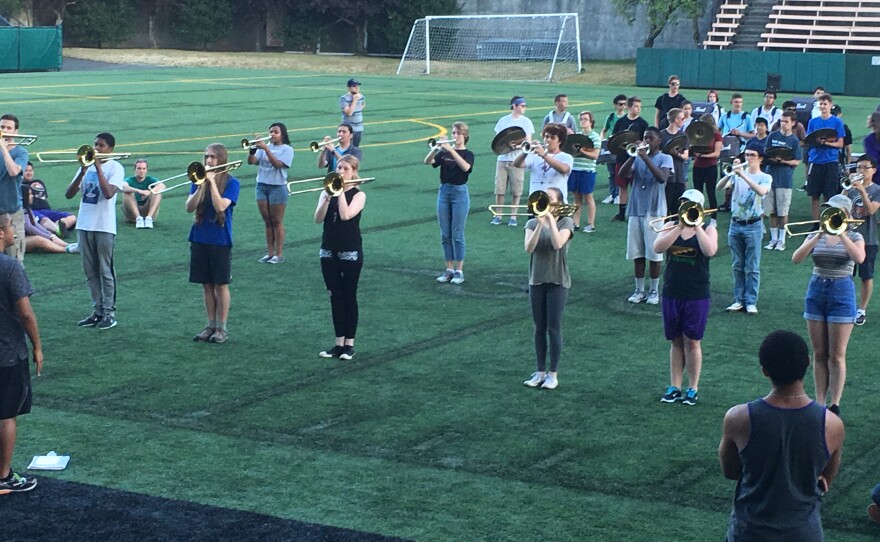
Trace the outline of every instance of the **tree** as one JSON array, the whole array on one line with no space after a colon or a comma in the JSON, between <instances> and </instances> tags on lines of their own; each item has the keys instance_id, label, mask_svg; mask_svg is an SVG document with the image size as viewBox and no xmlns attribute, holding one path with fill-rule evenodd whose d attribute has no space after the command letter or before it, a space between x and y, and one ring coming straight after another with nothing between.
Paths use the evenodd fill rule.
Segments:
<instances>
[{"instance_id":1,"label":"tree","mask_svg":"<svg viewBox=\"0 0 880 542\"><path fill-rule=\"evenodd\" d=\"M79 4L69 3L61 3L60 10L54 10L59 17L63 17L64 30L65 38L77 44L95 45L99 48L106 44L111 44L123 41L127 38L136 18L136 13L131 0L90 0Z\"/></svg>"},{"instance_id":2,"label":"tree","mask_svg":"<svg viewBox=\"0 0 880 542\"><path fill-rule=\"evenodd\" d=\"M628 19L629 25L635 21L638 8L643 5L647 12L649 28L648 35L643 46L647 48L653 47L655 40L667 25L676 23L681 15L693 20L699 17L705 8L705 3L698 0L612 0L619 13Z\"/></svg>"},{"instance_id":3,"label":"tree","mask_svg":"<svg viewBox=\"0 0 880 542\"><path fill-rule=\"evenodd\" d=\"M199 45L202 49L206 49L208 44L227 35L233 28L233 6L231 0L169 0L166 7L171 26L184 41L194 45Z\"/></svg>"}]
</instances>

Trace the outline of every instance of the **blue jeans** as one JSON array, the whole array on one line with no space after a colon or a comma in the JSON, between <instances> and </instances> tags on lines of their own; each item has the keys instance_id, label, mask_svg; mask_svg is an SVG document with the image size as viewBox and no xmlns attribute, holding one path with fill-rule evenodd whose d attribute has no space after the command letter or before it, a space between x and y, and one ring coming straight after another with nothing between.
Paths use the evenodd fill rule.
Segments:
<instances>
[{"instance_id":1,"label":"blue jeans","mask_svg":"<svg viewBox=\"0 0 880 542\"><path fill-rule=\"evenodd\" d=\"M615 197L619 197L619 188L616 184L614 178L614 174L615 164L611 163L606 165L609 172L609 179L608 183L609 189L609 195Z\"/></svg>"},{"instance_id":2,"label":"blue jeans","mask_svg":"<svg viewBox=\"0 0 880 542\"><path fill-rule=\"evenodd\" d=\"M760 270L761 242L763 234L763 227L760 219L752 224L744 225L731 221L728 236L728 242L732 258L732 265L734 280L734 301L738 301L747 306L757 304L760 279Z\"/></svg>"},{"instance_id":3,"label":"blue jeans","mask_svg":"<svg viewBox=\"0 0 880 542\"><path fill-rule=\"evenodd\" d=\"M465 256L465 242L464 229L469 210L470 200L467 185L454 185L445 183L440 186L437 203L437 211L440 228L441 242L444 252L445 261L463 261Z\"/></svg>"}]
</instances>

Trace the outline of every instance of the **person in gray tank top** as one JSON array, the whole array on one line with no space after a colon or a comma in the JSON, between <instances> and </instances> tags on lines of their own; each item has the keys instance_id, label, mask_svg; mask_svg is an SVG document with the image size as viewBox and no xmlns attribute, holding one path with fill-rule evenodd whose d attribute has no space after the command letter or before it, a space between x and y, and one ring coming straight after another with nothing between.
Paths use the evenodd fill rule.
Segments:
<instances>
[{"instance_id":1,"label":"person in gray tank top","mask_svg":"<svg viewBox=\"0 0 880 542\"><path fill-rule=\"evenodd\" d=\"M844 430L842 421L808 396L803 381L810 361L808 348L801 336L789 331L778 330L769 334L760 345L759 357L762 373L771 380L771 393L760 399L732 407L725 415L719 453L722 472L726 478L737 481L726 540L730 542L819 542L824 540L820 513L822 495L827 492L839 469Z\"/></svg>"}]
</instances>

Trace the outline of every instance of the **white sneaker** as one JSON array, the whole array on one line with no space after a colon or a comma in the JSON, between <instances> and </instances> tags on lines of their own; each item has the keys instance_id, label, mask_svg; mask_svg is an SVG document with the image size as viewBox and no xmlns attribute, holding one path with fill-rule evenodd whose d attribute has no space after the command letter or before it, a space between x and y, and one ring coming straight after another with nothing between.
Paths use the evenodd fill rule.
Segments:
<instances>
[{"instance_id":1,"label":"white sneaker","mask_svg":"<svg viewBox=\"0 0 880 542\"><path fill-rule=\"evenodd\" d=\"M647 297L646 302L647 304L654 305L658 305L659 303L659 295L657 291L655 290L650 290Z\"/></svg>"},{"instance_id":2,"label":"white sneaker","mask_svg":"<svg viewBox=\"0 0 880 542\"><path fill-rule=\"evenodd\" d=\"M738 302L734 302L724 310L728 311L726 312L739 312L743 310L744 309L744 305L742 303Z\"/></svg>"},{"instance_id":3,"label":"white sneaker","mask_svg":"<svg viewBox=\"0 0 880 542\"><path fill-rule=\"evenodd\" d=\"M458 270L456 270L453 274L453 276L450 281L451 284L457 284L455 285L462 284L464 281L463 272Z\"/></svg>"},{"instance_id":4,"label":"white sneaker","mask_svg":"<svg viewBox=\"0 0 880 542\"><path fill-rule=\"evenodd\" d=\"M606 204L612 204L614 200L614 198L613 196L609 194L606 198L603 199L601 203Z\"/></svg>"},{"instance_id":5,"label":"white sneaker","mask_svg":"<svg viewBox=\"0 0 880 542\"><path fill-rule=\"evenodd\" d=\"M752 315L758 314L758 310L756 306L757 305L751 304L746 306L746 312L747 314Z\"/></svg>"},{"instance_id":6,"label":"white sneaker","mask_svg":"<svg viewBox=\"0 0 880 542\"><path fill-rule=\"evenodd\" d=\"M776 251L785 251L785 243L783 242L778 242L775 248Z\"/></svg>"},{"instance_id":7,"label":"white sneaker","mask_svg":"<svg viewBox=\"0 0 880 542\"><path fill-rule=\"evenodd\" d=\"M140 216L136 217L136 221L135 225L136 229L143 229L145 226L144 218Z\"/></svg>"},{"instance_id":8,"label":"white sneaker","mask_svg":"<svg viewBox=\"0 0 880 542\"><path fill-rule=\"evenodd\" d=\"M439 283L447 283L451 281L454 275L453 270L447 269L444 273L437 277L436 280Z\"/></svg>"},{"instance_id":9,"label":"white sneaker","mask_svg":"<svg viewBox=\"0 0 880 542\"><path fill-rule=\"evenodd\" d=\"M66 252L69 253L80 253L80 249L78 243L69 243L65 248Z\"/></svg>"},{"instance_id":10,"label":"white sneaker","mask_svg":"<svg viewBox=\"0 0 880 542\"><path fill-rule=\"evenodd\" d=\"M644 302L647 298L644 291L640 290L635 290L631 296L627 300L629 303L636 304Z\"/></svg>"},{"instance_id":11,"label":"white sneaker","mask_svg":"<svg viewBox=\"0 0 880 542\"><path fill-rule=\"evenodd\" d=\"M538 372L534 372L528 380L524 381L523 384L528 387L533 387L531 388L539 387L545 380L550 373L545 373L544 375L540 375Z\"/></svg>"},{"instance_id":12,"label":"white sneaker","mask_svg":"<svg viewBox=\"0 0 880 542\"><path fill-rule=\"evenodd\" d=\"M153 218L151 217L145 217L143 220L143 227L146 229L153 229Z\"/></svg>"},{"instance_id":13,"label":"white sneaker","mask_svg":"<svg viewBox=\"0 0 880 542\"><path fill-rule=\"evenodd\" d=\"M542 389L546 389L550 390L555 389L558 385L558 379L550 373L546 373L546 377L544 381L541 386Z\"/></svg>"},{"instance_id":14,"label":"white sneaker","mask_svg":"<svg viewBox=\"0 0 880 542\"><path fill-rule=\"evenodd\" d=\"M619 196L615 196L613 200L613 204L618 205L620 204L620 200Z\"/></svg>"},{"instance_id":15,"label":"white sneaker","mask_svg":"<svg viewBox=\"0 0 880 542\"><path fill-rule=\"evenodd\" d=\"M773 250L776 248L777 244L777 242L775 241L771 241L766 245L765 244L764 249L767 250Z\"/></svg>"},{"instance_id":16,"label":"white sneaker","mask_svg":"<svg viewBox=\"0 0 880 542\"><path fill-rule=\"evenodd\" d=\"M517 218L515 217L511 217L508 222L508 226L511 227L517 227L518 225Z\"/></svg>"},{"instance_id":17,"label":"white sneaker","mask_svg":"<svg viewBox=\"0 0 880 542\"><path fill-rule=\"evenodd\" d=\"M493 225L500 225L502 224L502 220L500 216L496 216L491 220L490 224Z\"/></svg>"}]
</instances>

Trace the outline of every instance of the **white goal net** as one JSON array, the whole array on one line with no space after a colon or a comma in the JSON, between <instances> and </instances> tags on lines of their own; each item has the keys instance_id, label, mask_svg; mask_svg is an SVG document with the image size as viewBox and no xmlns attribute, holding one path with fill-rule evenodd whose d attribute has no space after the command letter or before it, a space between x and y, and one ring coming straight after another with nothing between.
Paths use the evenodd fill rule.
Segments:
<instances>
[{"instance_id":1,"label":"white goal net","mask_svg":"<svg viewBox=\"0 0 880 542\"><path fill-rule=\"evenodd\" d=\"M574 13L554 14L447 16L431 16L415 21L397 72L400 75L434 75L442 77L464 77L478 79L545 81L560 80L581 72L581 54L578 15Z\"/></svg>"}]
</instances>

